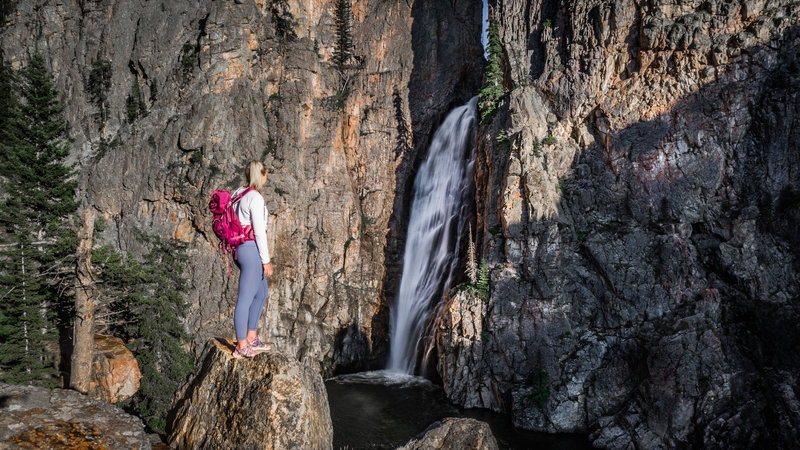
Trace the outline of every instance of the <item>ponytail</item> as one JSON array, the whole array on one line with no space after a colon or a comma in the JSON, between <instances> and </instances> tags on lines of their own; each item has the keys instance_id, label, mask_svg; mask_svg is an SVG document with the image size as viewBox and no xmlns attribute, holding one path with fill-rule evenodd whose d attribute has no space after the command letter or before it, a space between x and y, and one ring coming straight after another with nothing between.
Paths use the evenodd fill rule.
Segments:
<instances>
[{"instance_id":1,"label":"ponytail","mask_svg":"<svg viewBox=\"0 0 800 450\"><path fill-rule=\"evenodd\" d=\"M263 177L268 171L261 161L251 161L246 167L245 171L245 175L246 183L247 187L251 187L257 190L261 190Z\"/></svg>"}]
</instances>

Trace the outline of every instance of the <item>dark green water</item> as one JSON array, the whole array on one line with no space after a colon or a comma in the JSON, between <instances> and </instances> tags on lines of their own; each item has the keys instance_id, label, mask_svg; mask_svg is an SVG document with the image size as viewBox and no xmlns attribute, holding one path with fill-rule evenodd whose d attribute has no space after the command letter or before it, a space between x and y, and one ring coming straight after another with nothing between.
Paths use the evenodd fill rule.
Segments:
<instances>
[{"instance_id":1,"label":"dark green water","mask_svg":"<svg viewBox=\"0 0 800 450\"><path fill-rule=\"evenodd\" d=\"M512 426L509 416L480 409L462 409L452 405L446 398L442 389L423 378L393 374L380 371L338 376L325 381L327 389L334 432L334 449L395 449L426 429L431 423L446 417L470 417L489 423L500 447L506 449L534 449L575 450L592 448L586 435L556 435L530 432L516 429Z\"/></svg>"}]
</instances>

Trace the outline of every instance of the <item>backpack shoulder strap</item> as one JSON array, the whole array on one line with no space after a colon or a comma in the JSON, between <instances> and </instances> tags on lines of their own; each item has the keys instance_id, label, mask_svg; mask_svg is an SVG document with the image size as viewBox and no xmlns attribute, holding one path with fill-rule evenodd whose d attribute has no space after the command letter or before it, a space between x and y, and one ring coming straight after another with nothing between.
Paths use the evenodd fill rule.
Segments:
<instances>
[{"instance_id":1,"label":"backpack shoulder strap","mask_svg":"<svg viewBox=\"0 0 800 450\"><path fill-rule=\"evenodd\" d=\"M234 203L241 199L242 197L251 191L255 190L253 189L255 188L249 187L246 189L241 193L235 197L231 199L230 203Z\"/></svg>"}]
</instances>

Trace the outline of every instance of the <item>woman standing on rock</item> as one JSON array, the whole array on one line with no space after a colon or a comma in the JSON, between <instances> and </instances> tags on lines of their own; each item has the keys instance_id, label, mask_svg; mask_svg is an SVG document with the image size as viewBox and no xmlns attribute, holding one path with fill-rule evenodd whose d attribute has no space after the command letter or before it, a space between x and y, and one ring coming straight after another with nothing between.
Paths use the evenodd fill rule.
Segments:
<instances>
[{"instance_id":1,"label":"woman standing on rock","mask_svg":"<svg viewBox=\"0 0 800 450\"><path fill-rule=\"evenodd\" d=\"M266 181L267 175L266 167L260 161L250 161L245 170L246 186L238 189L232 194L233 198L247 191L234 205L234 209L242 226L252 228L254 240L248 240L237 247L237 263L240 268L239 289L234 315L234 321L237 343L233 356L237 358L255 356L257 351L270 351L270 345L264 343L258 338L257 331L258 324L268 293L267 278L272 276L273 270L270 260L266 231L266 223L268 215L264 199L260 191Z\"/></svg>"}]
</instances>

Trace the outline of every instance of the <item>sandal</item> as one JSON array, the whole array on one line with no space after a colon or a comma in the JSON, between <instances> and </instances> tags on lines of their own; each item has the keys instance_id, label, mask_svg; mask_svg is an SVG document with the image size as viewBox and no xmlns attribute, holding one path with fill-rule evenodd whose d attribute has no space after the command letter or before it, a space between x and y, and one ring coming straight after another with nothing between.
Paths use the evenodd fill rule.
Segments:
<instances>
[{"instance_id":1,"label":"sandal","mask_svg":"<svg viewBox=\"0 0 800 450\"><path fill-rule=\"evenodd\" d=\"M233 357L236 359L245 358L251 358L256 356L256 351L249 343L239 350L238 346L233 353Z\"/></svg>"},{"instance_id":2,"label":"sandal","mask_svg":"<svg viewBox=\"0 0 800 450\"><path fill-rule=\"evenodd\" d=\"M249 346L255 351L270 351L271 349L271 345L263 342L257 337L252 341L248 341L248 346Z\"/></svg>"}]
</instances>

